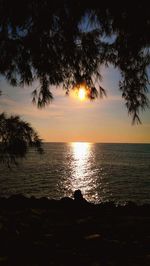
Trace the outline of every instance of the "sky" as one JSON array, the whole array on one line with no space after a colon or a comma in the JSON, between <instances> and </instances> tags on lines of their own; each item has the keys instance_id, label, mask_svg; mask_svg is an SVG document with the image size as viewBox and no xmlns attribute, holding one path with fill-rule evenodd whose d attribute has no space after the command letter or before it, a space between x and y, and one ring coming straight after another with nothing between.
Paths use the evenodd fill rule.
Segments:
<instances>
[{"instance_id":1,"label":"sky","mask_svg":"<svg viewBox=\"0 0 150 266\"><path fill-rule=\"evenodd\" d=\"M118 88L118 84L120 76L118 71L111 67L106 69L102 67L101 71L103 78L101 86L106 89L107 97L102 99L80 101L77 97L66 96L64 91L61 87L57 88L51 88L54 95L54 101L49 105L42 109L38 109L35 105L32 104L32 98L31 93L37 86L36 82L30 87L11 87L1 76L0 83L0 89L3 93L0 99L0 112L6 112L7 114L20 115L22 119L28 121L39 134L43 141L50 142L80 142L84 141L87 142L110 143L150 143L150 108L139 115L143 124L132 125L132 117L128 115L124 100L122 99L121 94Z\"/></svg>"}]
</instances>

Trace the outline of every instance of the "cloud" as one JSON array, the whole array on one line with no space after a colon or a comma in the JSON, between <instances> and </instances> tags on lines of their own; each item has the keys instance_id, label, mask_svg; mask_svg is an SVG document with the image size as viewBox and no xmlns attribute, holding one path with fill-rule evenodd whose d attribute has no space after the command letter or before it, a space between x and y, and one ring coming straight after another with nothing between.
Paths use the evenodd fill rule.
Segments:
<instances>
[{"instance_id":1,"label":"cloud","mask_svg":"<svg viewBox=\"0 0 150 266\"><path fill-rule=\"evenodd\" d=\"M33 118L46 119L52 117L62 117L64 114L62 110L57 110L57 108L56 106L40 109L39 109L34 105L30 103L28 105L21 102L21 103L12 99L6 97L2 97L0 101L0 111L10 113L15 115L18 114L21 116L28 116L33 119Z\"/></svg>"},{"instance_id":2,"label":"cloud","mask_svg":"<svg viewBox=\"0 0 150 266\"><path fill-rule=\"evenodd\" d=\"M11 107L15 105L16 105L16 101L10 98L3 96L0 98L0 107L1 105L4 106L9 106L7 107L11 106Z\"/></svg>"},{"instance_id":3,"label":"cloud","mask_svg":"<svg viewBox=\"0 0 150 266\"><path fill-rule=\"evenodd\" d=\"M150 123L143 123L143 127L145 127L148 128L146 127L150 128Z\"/></svg>"}]
</instances>

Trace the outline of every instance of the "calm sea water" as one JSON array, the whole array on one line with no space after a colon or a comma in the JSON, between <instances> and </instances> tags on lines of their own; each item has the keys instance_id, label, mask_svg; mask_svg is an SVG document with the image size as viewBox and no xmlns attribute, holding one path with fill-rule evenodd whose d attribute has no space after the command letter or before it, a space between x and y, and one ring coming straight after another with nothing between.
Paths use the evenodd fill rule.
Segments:
<instances>
[{"instance_id":1,"label":"calm sea water","mask_svg":"<svg viewBox=\"0 0 150 266\"><path fill-rule=\"evenodd\" d=\"M124 203L127 201L133 201L139 204L146 203L150 203L150 144L103 144L81 143L45 143L44 148L45 152L44 155L39 155L33 151L30 151L26 159L20 162L19 166L11 168L11 170L1 165L0 174L0 196L9 196L17 193L21 193L27 196L33 195L37 197L41 197L45 196L51 198L58 199L65 196L72 197L75 189L80 189L88 201L95 202L115 201L117 203Z\"/></svg>"}]
</instances>

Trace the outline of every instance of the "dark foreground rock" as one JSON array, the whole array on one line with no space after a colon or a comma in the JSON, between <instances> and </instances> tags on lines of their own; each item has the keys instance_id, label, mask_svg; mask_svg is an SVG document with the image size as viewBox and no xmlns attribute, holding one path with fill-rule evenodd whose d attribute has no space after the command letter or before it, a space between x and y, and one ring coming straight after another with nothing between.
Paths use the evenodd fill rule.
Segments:
<instances>
[{"instance_id":1,"label":"dark foreground rock","mask_svg":"<svg viewBox=\"0 0 150 266\"><path fill-rule=\"evenodd\" d=\"M22 266L39 265L54 265L69 266L73 265L112 266L125 266L129 265L136 266L150 266L150 205L137 206L131 202L125 206L120 206L116 207L113 203L108 203L96 205L85 202L87 201L80 202L67 198L58 201L54 200L49 200L45 198L37 199L33 197L29 199L19 195L8 199L0 198L0 265L18 265Z\"/></svg>"}]
</instances>

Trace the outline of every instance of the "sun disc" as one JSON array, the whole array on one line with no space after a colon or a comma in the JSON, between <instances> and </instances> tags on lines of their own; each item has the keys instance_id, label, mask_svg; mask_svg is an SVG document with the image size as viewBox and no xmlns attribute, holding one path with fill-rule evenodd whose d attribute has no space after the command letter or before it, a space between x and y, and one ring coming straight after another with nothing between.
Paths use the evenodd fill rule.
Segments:
<instances>
[{"instance_id":1,"label":"sun disc","mask_svg":"<svg viewBox=\"0 0 150 266\"><path fill-rule=\"evenodd\" d=\"M81 101L83 101L86 97L86 91L82 86L80 89L79 87L78 96Z\"/></svg>"}]
</instances>

